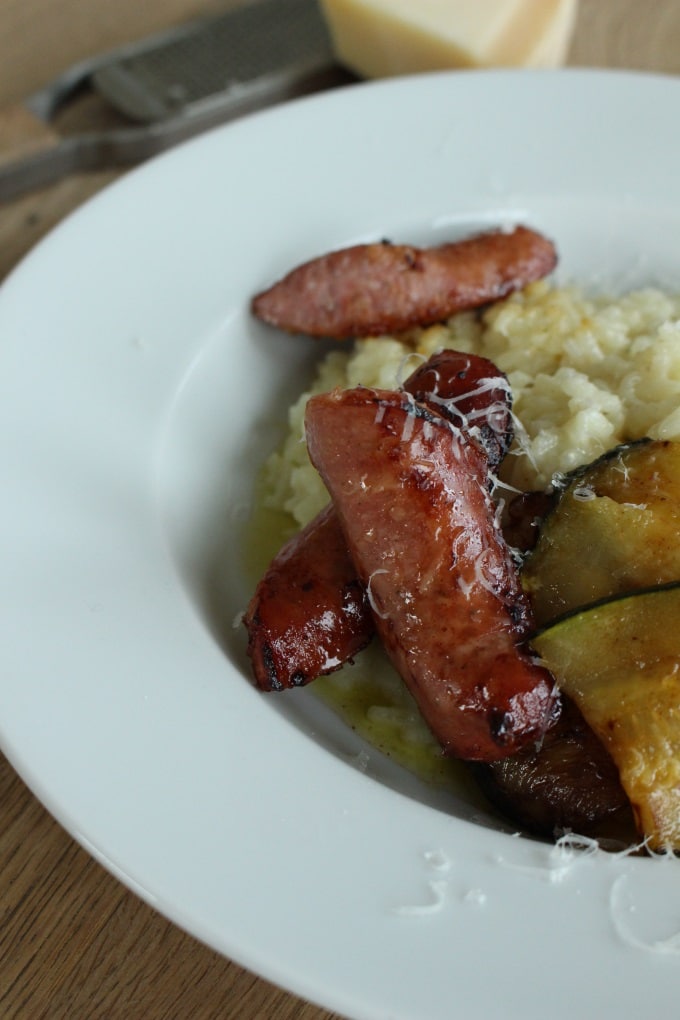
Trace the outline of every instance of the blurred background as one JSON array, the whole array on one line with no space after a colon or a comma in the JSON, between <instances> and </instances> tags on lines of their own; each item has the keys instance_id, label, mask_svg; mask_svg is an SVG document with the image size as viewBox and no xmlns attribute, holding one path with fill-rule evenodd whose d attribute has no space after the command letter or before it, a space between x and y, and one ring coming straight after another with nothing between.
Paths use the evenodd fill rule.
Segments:
<instances>
[{"instance_id":1,"label":"blurred background","mask_svg":"<svg viewBox=\"0 0 680 1020\"><path fill-rule=\"evenodd\" d=\"M25 116L25 100L71 66L159 32L177 28L194 19L242 6L243 0L147 0L142 5L136 0L25 0L0 0L0 170L16 156L35 147L34 127ZM549 15L556 26L543 46L544 63L654 71L673 74L680 72L680 4L675 0L539 0L469 0L474 31L484 32L484 19L491 10L527 11L533 20L549 9L563 13ZM72 209L124 171L106 168L69 175L66 179L20 197L4 194L0 178L0 280L49 229ZM99 96L90 94L64 106L50 123L60 138L120 126L120 120ZM327 11L344 11L350 6L371 8L372 0L320 0ZM467 0L456 0L451 9L465 10ZM422 54L413 59L413 69L421 70ZM290 0L280 0L281 10Z\"/></svg>"},{"instance_id":2,"label":"blurred background","mask_svg":"<svg viewBox=\"0 0 680 1020\"><path fill-rule=\"evenodd\" d=\"M2 49L0 64L0 104L18 100L49 81L58 73L74 62L203 14L228 9L237 5L237 0L208 3L200 0L115 0L0 0L0 37ZM580 0L576 28L568 58L569 64L584 65L603 64L605 57L607 66L646 69L676 73L680 70L680 5L660 0Z\"/></svg>"}]
</instances>

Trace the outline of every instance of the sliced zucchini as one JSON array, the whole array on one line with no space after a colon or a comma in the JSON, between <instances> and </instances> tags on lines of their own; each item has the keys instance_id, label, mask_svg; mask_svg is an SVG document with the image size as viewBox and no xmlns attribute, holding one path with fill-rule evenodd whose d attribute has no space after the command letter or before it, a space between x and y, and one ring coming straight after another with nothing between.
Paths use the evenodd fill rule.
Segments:
<instances>
[{"instance_id":1,"label":"sliced zucchini","mask_svg":"<svg viewBox=\"0 0 680 1020\"><path fill-rule=\"evenodd\" d=\"M639 828L651 848L680 850L680 582L670 585L609 600L563 618L538 634L531 644L550 669L562 689L575 701L589 725L607 748L618 769L622 785L630 801Z\"/></svg>"},{"instance_id":2,"label":"sliced zucchini","mask_svg":"<svg viewBox=\"0 0 680 1020\"><path fill-rule=\"evenodd\" d=\"M616 449L572 477L555 507L544 520L536 545L523 566L522 583L531 598L537 623L541 625L570 610L616 594L680 580L680 442L645 441Z\"/></svg>"}]
</instances>

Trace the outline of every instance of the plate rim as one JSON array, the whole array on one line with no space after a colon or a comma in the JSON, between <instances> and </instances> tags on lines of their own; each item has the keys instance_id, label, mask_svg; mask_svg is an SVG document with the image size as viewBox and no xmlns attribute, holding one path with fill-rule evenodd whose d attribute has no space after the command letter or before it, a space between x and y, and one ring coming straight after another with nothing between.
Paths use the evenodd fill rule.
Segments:
<instances>
[{"instance_id":1,"label":"plate rim","mask_svg":"<svg viewBox=\"0 0 680 1020\"><path fill-rule=\"evenodd\" d=\"M232 139L253 139L259 132L280 129L280 122L287 119L299 129L309 120L316 125L319 111L331 108L335 117L339 111L369 103L380 108L384 97L407 96L414 91L425 94L432 90L441 104L442 89L462 90L462 81L473 92L483 93L492 89L491 81L512 91L513 83L536 82L540 76L549 92L556 81L588 83L606 83L606 88L615 92L619 88L629 96L632 81L651 91L680 89L680 82L665 75L651 75L645 72L613 72L602 70L568 69L560 72L527 72L521 71L467 72L465 80L457 73L442 72L389 82L363 83L339 94L309 97L270 111L265 111L186 143L176 150L166 153L128 175L85 204L56 228L7 278L0 289L0 322L15 323L13 340L2 354L3 365L12 359L14 372L30 379L31 368L18 351L20 342L30 347L26 339L27 325L35 324L34 313L24 312L26 299L41 285L45 290L48 271L52 271L55 257L73 250L82 261L88 252L90 223L99 228L110 210L135 204L138 193L148 200L156 180L194 168L201 174L199 155L211 156L225 148L231 155ZM473 945L478 945L488 927L488 917L496 908L489 905L502 894L503 884L498 877L523 867L530 861L535 873L521 878L521 888L542 888L543 868L551 869L543 849L524 847L517 861L511 862L519 843L510 836L501 839L476 829L473 837L458 824L451 826L467 853L471 839L479 849L480 861L471 870L470 881L463 881L456 872L457 854L447 845L452 871L445 876L451 896L455 895L458 912L466 914L464 927L449 901L444 909L427 917L428 930L424 933L422 919L395 916L393 908L402 894L409 905L409 897L426 896L437 876L428 869L423 855L430 849L437 849L442 828L440 818L433 818L428 808L407 802L397 794L387 794L376 786L363 786L362 796L367 802L361 815L361 824L375 841L383 825L398 832L415 821L430 824L434 842L431 847L425 838L409 848L400 861L385 868L388 886L392 888L395 902L382 902L382 915L372 918L372 932L380 931L400 964L408 946L432 947L435 936L442 937L452 928L460 938L465 925ZM149 853L132 868L119 859L120 847L99 843L93 837L92 826L82 826L83 811L92 810L99 825L101 817L100 810L87 798L80 801L75 812L72 804L60 802L53 789L33 763L31 748L14 746L12 735L6 732L4 721L0 726L2 745L17 771L27 780L49 809L81 844L118 878L176 923L251 969L309 999L341 1013L365 1020L373 1020L391 1010L390 1015L408 1020L416 1020L417 995L411 986L395 989L379 989L366 982L365 976L349 989L343 984L344 972L337 973L334 987L329 984L332 965L326 957L324 976L320 978L305 972L303 953L293 951L286 962L268 957L270 946L264 951L257 948L258 930L243 919L247 935L216 930L205 903L201 905L201 921L185 902L175 901L167 877L156 885L143 873L150 868ZM177 406L168 404L169 392L174 398L187 379L186 347L182 347L182 322L176 326L176 334L169 328L172 356L153 350L155 334L145 352L146 335L142 335L136 348L134 336L126 336L124 350L113 349L113 341L108 333L104 343L112 345L112 354L106 361L112 377L125 383L134 377L133 386L142 399L148 389L153 395L154 406L165 416L160 429L156 426L143 451L129 468L128 485L147 476L145 472L157 469L160 436L174 419ZM150 487L149 494L150 503L144 508L144 536L154 535L154 562L161 565L166 573L148 587L159 600L159 609L150 621L157 627L161 627L160 608L172 613L171 619L198 645L205 636L200 620L187 611L187 602L179 603L162 590L176 577L174 564L163 544L164 535L156 532L158 506L154 505ZM596 899L602 895L598 875L610 865L590 861L563 882L548 882L548 898L565 919L565 924L576 925L581 914L563 893L565 889L577 899L591 895ZM353 778L348 787L346 766L337 760L312 754L319 775L341 799L357 788ZM227 328L214 292L215 284L212 279L203 285L208 298L201 324L201 343L205 346L213 335L221 336L220 330ZM262 724L264 735L276 740L294 759L301 754L295 735L280 724L274 713L265 713ZM359 886L362 881L361 856L355 849L351 852L347 834L342 830L342 843L350 856L347 866L345 895L352 900L351 878ZM86 313L92 323L93 307L86 311L62 312L55 331L60 341L67 345L69 331ZM164 224L162 201L168 200L164 193L165 183L161 179L163 197L158 199L159 208L145 209L143 215L151 218L154 228L171 232ZM315 839L314 827L298 805L291 805L289 809L309 840ZM0 454L10 466L13 476L26 485L21 467L12 456L6 439L0 447ZM192 887L192 862L185 858L181 860L182 890L185 899ZM164 722L149 716L146 724L153 726L165 749L169 748L169 735L163 728ZM73 425L61 403L55 402L51 412L64 430ZM620 868L627 881L635 882L640 871L638 862L627 860ZM3 701L20 698L10 680L0 680L0 697ZM345 806L346 815L334 818L332 812L323 817L340 827L360 811ZM629 973L643 981L648 969L640 962L644 956L636 956ZM136 761L115 763L122 779L130 781ZM253 809L247 816L255 832L264 833L264 818ZM521 908L522 896L513 895L500 913L506 920L512 909ZM114 465L125 451L124 436L108 450ZM184 680L179 668L169 677L174 689L184 697ZM97 707L108 705L114 717L112 722L122 731L125 720L117 718L115 703L103 697ZM437 1004L428 998L419 1017L439 1017ZM199 707L201 720L208 728L210 699L205 693ZM107 269L123 272L124 264L113 254L105 258ZM371 820L371 811L382 812L387 799L389 803L388 817L379 824ZM48 295L50 307L59 308L59 298L52 278ZM17 405L10 405L0 415L0 422L7 424L11 410L16 415L21 411ZM310 886L319 891L326 876L316 872L310 879ZM204 653L204 660L214 670L216 654L214 649ZM153 324L153 308L146 308L140 321ZM284 253L272 253L269 267L285 258ZM385 965L375 961L376 969L382 980L386 979ZM294 908L294 897L287 895L281 898L289 910ZM508 857L508 870L498 869L498 857ZM146 354L148 364L139 372L129 367L143 361ZM501 193L496 207L514 204ZM139 287L133 287L123 278L123 286L139 297ZM99 632L102 642L112 635L103 625ZM73 342L68 349L70 364L74 365L75 347ZM3 395L8 396L8 384L6 380L0 388L0 404ZM39 719L39 733L46 733L47 720ZM209 760L215 764L223 760L216 750ZM89 401L100 395L101 384L97 383ZM480 893L480 899L466 898L476 887ZM15 711L25 717L31 706L23 706ZM509 961L505 960L501 969L506 978L509 971ZM535 936L527 941L536 951L539 941ZM82 275L90 280L97 278L91 269ZM17 668L19 652L15 650L11 664ZM281 772L291 778L295 771L288 767ZM572 959L582 959L572 948L568 956ZM164 313L163 326L169 325L169 311ZM596 921L602 926L602 911L598 910ZM182 854L188 854L188 845L181 842ZM278 931L285 931L285 924L279 918ZM224 303L234 302L236 298L230 293ZM23 542L28 543L31 534L21 534ZM159 695L157 688L149 688L149 694ZM28 443L28 431L25 426L22 433ZM310 245L315 234L313 230L307 239ZM201 800L202 810L207 811L207 802ZM75 780L67 769L70 784ZM97 529L92 535L100 537L102 533ZM192 351L192 358L204 350ZM139 420L146 420L138 408ZM400 887L398 879L401 874L404 884ZM674 101L680 103L680 90ZM338 951L340 942L332 941ZM119 321L121 313L117 309L115 313ZM254 845L252 851L257 855L258 847ZM206 174L206 179L214 183L213 178ZM53 531L52 542L59 536ZM149 335L155 333L149 324ZM225 707L229 699L223 695ZM162 377L151 376L158 371ZM336 220L334 230L340 230ZM72 284L67 290L74 293Z\"/></svg>"}]
</instances>

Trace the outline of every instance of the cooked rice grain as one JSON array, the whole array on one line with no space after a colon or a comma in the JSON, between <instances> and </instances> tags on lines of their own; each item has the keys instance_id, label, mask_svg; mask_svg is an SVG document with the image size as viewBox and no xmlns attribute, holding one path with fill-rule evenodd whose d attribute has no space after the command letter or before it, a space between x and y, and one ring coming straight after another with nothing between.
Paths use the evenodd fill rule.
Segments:
<instances>
[{"instance_id":1,"label":"cooked rice grain","mask_svg":"<svg viewBox=\"0 0 680 1020\"><path fill-rule=\"evenodd\" d=\"M359 340L346 351L334 351L321 362L311 390L302 394L289 412L289 432L282 448L269 459L265 471L266 502L289 512L300 526L312 518L327 501L327 492L308 458L304 441L304 410L309 395L340 387L365 386L395 389L425 356L447 347L487 357L508 375L514 398L514 411L521 426L512 453L504 462L502 478L520 490L546 486L553 476L590 461L618 443L643 437L680 440L680 298L649 288L614 299L588 297L574 289L557 289L542 281L485 310L484 314L462 313L444 324L403 335Z\"/></svg>"}]
</instances>

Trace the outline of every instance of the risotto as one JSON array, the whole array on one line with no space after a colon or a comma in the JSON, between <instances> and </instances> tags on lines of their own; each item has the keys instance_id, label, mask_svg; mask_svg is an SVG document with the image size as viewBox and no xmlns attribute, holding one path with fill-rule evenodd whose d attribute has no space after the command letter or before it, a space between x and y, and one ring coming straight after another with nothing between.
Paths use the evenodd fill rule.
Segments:
<instances>
[{"instance_id":1,"label":"risotto","mask_svg":"<svg viewBox=\"0 0 680 1020\"><path fill-rule=\"evenodd\" d=\"M670 296L656 289L639 290L615 299L587 296L575 289L559 289L541 281L480 313L461 313L443 324L401 335L359 340L345 350L332 351L321 363L311 389L301 395L289 412L289 434L281 449L271 456L265 467L264 500L269 506L286 511L300 527L313 518L328 500L325 488L309 461L302 437L305 404L311 393L359 385L396 388L422 359L445 347L487 357L509 376L516 419L516 444L503 465L502 480L520 490L545 487L556 473L563 473L588 462L619 443L641 437L680 440L680 296Z\"/></svg>"}]
</instances>

